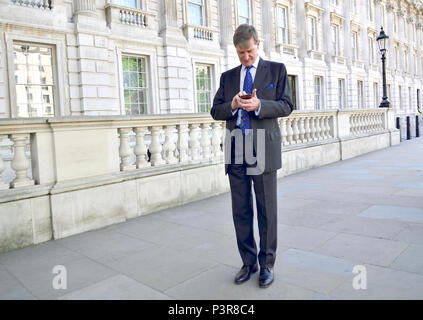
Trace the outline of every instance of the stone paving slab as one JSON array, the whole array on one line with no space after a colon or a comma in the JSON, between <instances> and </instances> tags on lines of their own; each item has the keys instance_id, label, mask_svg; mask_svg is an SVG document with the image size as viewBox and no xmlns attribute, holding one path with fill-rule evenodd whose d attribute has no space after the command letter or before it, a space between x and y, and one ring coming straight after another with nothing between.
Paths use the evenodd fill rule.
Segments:
<instances>
[{"instance_id":1,"label":"stone paving slab","mask_svg":"<svg viewBox=\"0 0 423 320\"><path fill-rule=\"evenodd\" d=\"M345 258L361 262L382 266L389 266L395 259L399 255L408 247L408 244L400 241L395 241L370 237L339 233L338 235L330 239L324 244L314 250L315 252L341 258Z\"/></svg>"},{"instance_id":2,"label":"stone paving slab","mask_svg":"<svg viewBox=\"0 0 423 320\"><path fill-rule=\"evenodd\" d=\"M150 300L166 300L171 299L167 296L158 291L151 288L123 275L120 274L96 283L92 285L65 295L58 298L61 300L97 300L101 299L114 300L139 300L143 299Z\"/></svg>"},{"instance_id":3,"label":"stone paving slab","mask_svg":"<svg viewBox=\"0 0 423 320\"><path fill-rule=\"evenodd\" d=\"M143 216L118 224L66 238L0 254L0 299L277 299L423 299L423 181L423 138L417 138L393 147L284 177L278 180L278 244L274 284L265 290L258 287L258 274L254 274L251 280L242 285L234 285L233 280L241 265L232 219L230 194L228 193ZM55 290L52 286L54 275L51 271L56 264L67 267L67 290ZM366 271L367 289L359 290L353 288L354 269L357 265L364 266ZM254 233L258 245L258 226L255 218Z\"/></svg>"}]
</instances>

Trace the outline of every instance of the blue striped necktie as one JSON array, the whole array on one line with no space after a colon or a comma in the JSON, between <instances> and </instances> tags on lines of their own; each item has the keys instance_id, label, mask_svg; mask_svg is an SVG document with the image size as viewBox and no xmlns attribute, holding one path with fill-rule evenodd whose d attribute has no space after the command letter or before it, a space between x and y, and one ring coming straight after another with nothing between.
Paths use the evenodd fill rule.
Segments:
<instances>
[{"instance_id":1,"label":"blue striped necktie","mask_svg":"<svg viewBox=\"0 0 423 320\"><path fill-rule=\"evenodd\" d=\"M243 91L244 91L248 94L252 94L253 86L253 81L252 76L249 70L253 67L251 65L250 67L246 67L246 74L244 80L243 87ZM248 112L242 109L240 109L241 115L241 120L240 127L241 129L243 134L245 135L245 129L251 129L251 127L250 116Z\"/></svg>"}]
</instances>

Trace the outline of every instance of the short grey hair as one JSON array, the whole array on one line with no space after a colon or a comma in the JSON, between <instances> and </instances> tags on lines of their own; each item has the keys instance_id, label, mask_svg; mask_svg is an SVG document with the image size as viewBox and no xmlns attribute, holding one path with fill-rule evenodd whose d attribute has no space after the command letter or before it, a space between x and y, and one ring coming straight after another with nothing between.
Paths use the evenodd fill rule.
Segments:
<instances>
[{"instance_id":1,"label":"short grey hair","mask_svg":"<svg viewBox=\"0 0 423 320\"><path fill-rule=\"evenodd\" d=\"M233 39L234 46L235 46L239 45L243 47L246 43L250 41L251 38L255 38L254 39L256 45L258 41L258 35L257 31L253 25L246 24L242 24L240 25L239 25L234 34Z\"/></svg>"}]
</instances>

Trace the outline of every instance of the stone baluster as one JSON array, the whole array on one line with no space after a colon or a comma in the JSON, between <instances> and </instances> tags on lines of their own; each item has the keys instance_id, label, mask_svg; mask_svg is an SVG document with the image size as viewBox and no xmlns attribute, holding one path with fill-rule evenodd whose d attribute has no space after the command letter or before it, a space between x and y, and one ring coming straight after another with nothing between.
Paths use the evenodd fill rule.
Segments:
<instances>
[{"instance_id":1,"label":"stone baluster","mask_svg":"<svg viewBox=\"0 0 423 320\"><path fill-rule=\"evenodd\" d=\"M350 115L350 132L351 134L355 134L356 132L356 115Z\"/></svg>"},{"instance_id":2,"label":"stone baluster","mask_svg":"<svg viewBox=\"0 0 423 320\"><path fill-rule=\"evenodd\" d=\"M162 128L161 126L150 126L149 129L151 133L151 143L149 149L149 150L151 154L151 164L152 166L156 166L165 164L165 161L163 160L161 152L162 152L162 146L160 140L160 132Z\"/></svg>"},{"instance_id":3,"label":"stone baluster","mask_svg":"<svg viewBox=\"0 0 423 320\"><path fill-rule=\"evenodd\" d=\"M323 133L323 137L325 140L330 138L330 133L329 118L328 116L324 116L323 119L323 129L324 127Z\"/></svg>"},{"instance_id":4,"label":"stone baluster","mask_svg":"<svg viewBox=\"0 0 423 320\"><path fill-rule=\"evenodd\" d=\"M312 116L309 118L310 126L310 142L312 141L316 141L316 134L315 121L314 116Z\"/></svg>"},{"instance_id":5,"label":"stone baluster","mask_svg":"<svg viewBox=\"0 0 423 320\"><path fill-rule=\"evenodd\" d=\"M282 144L283 146L287 145L287 134L286 125L287 119L285 118L281 118L280 123L281 132L282 140Z\"/></svg>"},{"instance_id":6,"label":"stone baluster","mask_svg":"<svg viewBox=\"0 0 423 320\"><path fill-rule=\"evenodd\" d=\"M334 118L333 116L328 116L327 122L328 138L334 138L333 126L333 122Z\"/></svg>"},{"instance_id":7,"label":"stone baluster","mask_svg":"<svg viewBox=\"0 0 423 320\"><path fill-rule=\"evenodd\" d=\"M3 181L2 177L3 171L4 171L6 166L1 154L1 148L0 150L0 190L4 190L9 189L9 185ZM0 144L2 140L2 136L0 136Z\"/></svg>"},{"instance_id":8,"label":"stone baluster","mask_svg":"<svg viewBox=\"0 0 423 320\"><path fill-rule=\"evenodd\" d=\"M299 135L298 124L298 120L297 118L293 118L291 122L292 124L292 129L293 133L292 140L292 144L296 144L299 143L298 139Z\"/></svg>"},{"instance_id":9,"label":"stone baluster","mask_svg":"<svg viewBox=\"0 0 423 320\"><path fill-rule=\"evenodd\" d=\"M218 122L214 122L212 125L212 148L213 158L217 160L221 157L222 153L220 144L221 144L220 124Z\"/></svg>"},{"instance_id":10,"label":"stone baluster","mask_svg":"<svg viewBox=\"0 0 423 320\"><path fill-rule=\"evenodd\" d=\"M355 134L359 134L361 129L361 117L360 115L356 115L355 118Z\"/></svg>"},{"instance_id":11,"label":"stone baluster","mask_svg":"<svg viewBox=\"0 0 423 320\"><path fill-rule=\"evenodd\" d=\"M163 147L164 154L165 158L167 164L174 164L178 163L178 159L175 157L175 153L176 147L175 143L173 142L172 135L174 131L175 127L174 125L167 125L165 128L165 141Z\"/></svg>"},{"instance_id":12,"label":"stone baluster","mask_svg":"<svg viewBox=\"0 0 423 320\"><path fill-rule=\"evenodd\" d=\"M362 132L368 132L369 130L369 116L367 114L363 114L362 117Z\"/></svg>"},{"instance_id":13,"label":"stone baluster","mask_svg":"<svg viewBox=\"0 0 423 320\"><path fill-rule=\"evenodd\" d=\"M121 171L125 171L130 170L135 168L135 166L130 163L131 149L129 145L129 133L130 133L132 129L130 128L121 128L117 130L119 131L120 140L119 155L121 160L120 165L120 169Z\"/></svg>"},{"instance_id":14,"label":"stone baluster","mask_svg":"<svg viewBox=\"0 0 423 320\"><path fill-rule=\"evenodd\" d=\"M380 125L380 114L374 114L374 130L377 131L381 130Z\"/></svg>"},{"instance_id":15,"label":"stone baluster","mask_svg":"<svg viewBox=\"0 0 423 320\"><path fill-rule=\"evenodd\" d=\"M191 163L198 163L200 160L200 145L198 139L198 134L199 124L191 124L190 127L190 136L189 145L191 153Z\"/></svg>"},{"instance_id":16,"label":"stone baluster","mask_svg":"<svg viewBox=\"0 0 423 320\"><path fill-rule=\"evenodd\" d=\"M378 128L381 130L385 129L384 122L384 114L380 114L379 117L379 124Z\"/></svg>"},{"instance_id":17,"label":"stone baluster","mask_svg":"<svg viewBox=\"0 0 423 320\"><path fill-rule=\"evenodd\" d=\"M147 129L147 127L137 127L132 129L135 132L136 136L136 145L134 149L134 152L136 156L136 168L138 169L151 166L151 165L147 160L147 148L145 144L145 133Z\"/></svg>"},{"instance_id":18,"label":"stone baluster","mask_svg":"<svg viewBox=\"0 0 423 320\"><path fill-rule=\"evenodd\" d=\"M364 132L368 132L368 121L369 123L368 119L369 119L367 114L364 114L361 116L362 120L362 133Z\"/></svg>"},{"instance_id":19,"label":"stone baluster","mask_svg":"<svg viewBox=\"0 0 423 320\"><path fill-rule=\"evenodd\" d=\"M188 150L188 139L187 134L189 130L188 128L188 124L179 124L178 127L179 134L178 135L178 142L179 158L179 162L182 163L186 163L189 161Z\"/></svg>"},{"instance_id":20,"label":"stone baluster","mask_svg":"<svg viewBox=\"0 0 423 320\"><path fill-rule=\"evenodd\" d=\"M321 128L319 123L320 121L320 116L316 116L315 120L314 118L315 126L315 140L317 141L321 140Z\"/></svg>"},{"instance_id":21,"label":"stone baluster","mask_svg":"<svg viewBox=\"0 0 423 320\"><path fill-rule=\"evenodd\" d=\"M291 118L287 118L286 125L286 129L287 133L286 138L287 136L287 145L292 145L293 143L293 130L291 126L291 122L292 120Z\"/></svg>"},{"instance_id":22,"label":"stone baluster","mask_svg":"<svg viewBox=\"0 0 423 320\"><path fill-rule=\"evenodd\" d=\"M27 171L30 166L30 162L26 155L27 138L28 139L30 134L13 134L9 135L9 139L13 142L13 154L14 154L11 166L15 171L16 177L10 184L10 187L13 188L34 185L34 180L29 178L27 175Z\"/></svg>"},{"instance_id":23,"label":"stone baluster","mask_svg":"<svg viewBox=\"0 0 423 320\"><path fill-rule=\"evenodd\" d=\"M209 123L203 123L201 126L201 140L202 158L205 159L210 159L211 157L211 140L209 135L210 125Z\"/></svg>"},{"instance_id":24,"label":"stone baluster","mask_svg":"<svg viewBox=\"0 0 423 320\"><path fill-rule=\"evenodd\" d=\"M305 142L309 142L313 139L311 139L310 122L311 117L306 117L304 123L305 137L304 135L305 141Z\"/></svg>"},{"instance_id":25,"label":"stone baluster","mask_svg":"<svg viewBox=\"0 0 423 320\"><path fill-rule=\"evenodd\" d=\"M370 116L370 131L372 132L377 131L377 122L376 117L378 116L374 113L373 112Z\"/></svg>"},{"instance_id":26,"label":"stone baluster","mask_svg":"<svg viewBox=\"0 0 423 320\"><path fill-rule=\"evenodd\" d=\"M302 118L299 118L299 126L298 124L299 132L299 141L300 143L304 143L306 142L305 137L305 131L304 122L305 118L304 117L300 117Z\"/></svg>"}]
</instances>

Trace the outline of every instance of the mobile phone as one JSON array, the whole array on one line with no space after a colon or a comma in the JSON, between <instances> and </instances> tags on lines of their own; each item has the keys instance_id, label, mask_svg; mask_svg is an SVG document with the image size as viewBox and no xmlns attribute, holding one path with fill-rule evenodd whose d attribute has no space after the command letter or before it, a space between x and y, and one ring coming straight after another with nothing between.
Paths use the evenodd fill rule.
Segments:
<instances>
[{"instance_id":1,"label":"mobile phone","mask_svg":"<svg viewBox=\"0 0 423 320\"><path fill-rule=\"evenodd\" d=\"M253 96L250 94L246 94L248 95L244 95L239 98L243 99L249 99Z\"/></svg>"}]
</instances>

